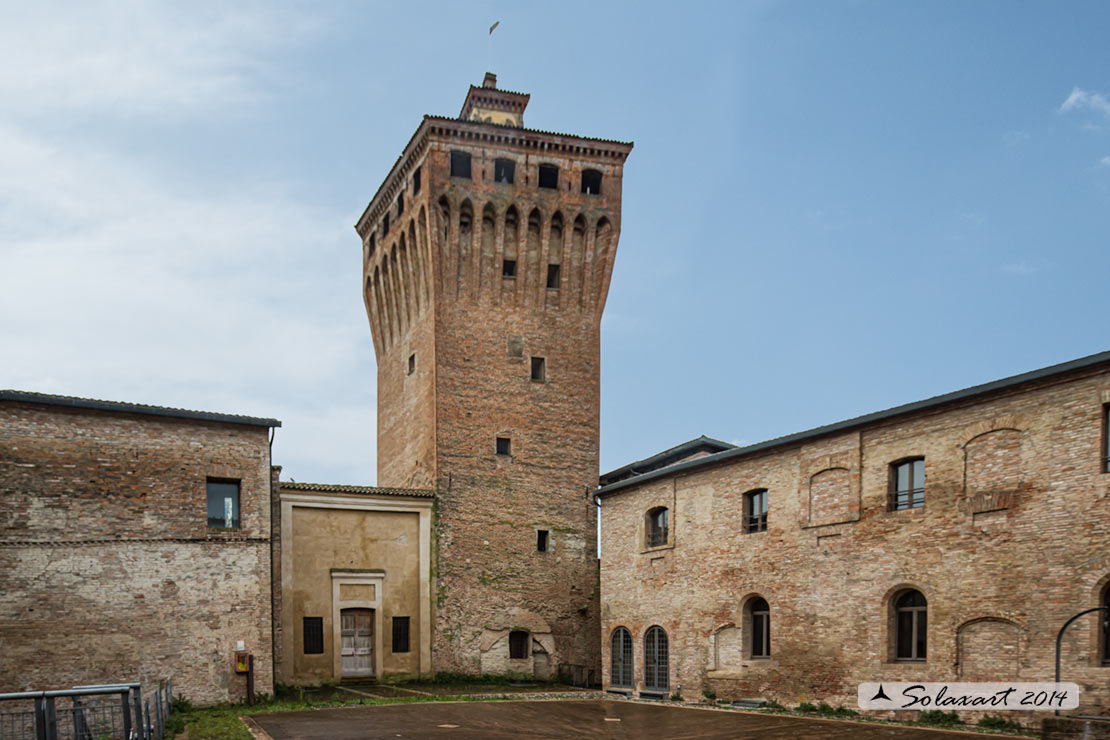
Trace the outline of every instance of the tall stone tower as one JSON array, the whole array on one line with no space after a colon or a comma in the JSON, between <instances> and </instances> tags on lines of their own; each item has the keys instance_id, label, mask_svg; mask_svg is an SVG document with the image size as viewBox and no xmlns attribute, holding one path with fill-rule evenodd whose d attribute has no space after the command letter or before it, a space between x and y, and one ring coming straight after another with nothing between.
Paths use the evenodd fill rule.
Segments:
<instances>
[{"instance_id":1,"label":"tall stone tower","mask_svg":"<svg viewBox=\"0 0 1110 740\"><path fill-rule=\"evenodd\" d=\"M487 74L481 87L471 86L459 117L426 116L355 226L363 241L364 296L378 364L378 486L436 488L433 663L437 671L570 675L586 680L599 661L598 577L595 544L596 512L589 494L598 482L600 325L618 240L623 164L633 144L525 129L522 118L530 95L497 89L495 75Z\"/></svg>"}]
</instances>

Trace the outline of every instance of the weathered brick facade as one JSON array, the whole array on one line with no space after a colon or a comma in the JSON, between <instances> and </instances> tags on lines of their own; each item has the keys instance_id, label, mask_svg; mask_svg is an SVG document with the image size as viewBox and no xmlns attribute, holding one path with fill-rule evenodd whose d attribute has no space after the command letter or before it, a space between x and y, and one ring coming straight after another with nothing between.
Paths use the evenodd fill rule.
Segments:
<instances>
[{"instance_id":1,"label":"weathered brick facade","mask_svg":"<svg viewBox=\"0 0 1110 740\"><path fill-rule=\"evenodd\" d=\"M584 679L597 668L599 641L594 507L589 496L597 481L599 406L599 327L619 235L622 167L632 145L520 128L527 95L498 90L490 75L482 88L472 87L460 119L426 117L357 225L364 247L365 300L378 362L378 455L379 485L433 487L437 490L436 623L433 660L436 670L550 675L573 666ZM509 657L509 634L518 629L531 635L526 659ZM558 167L553 181L541 180L541 167ZM547 551L537 550L540 530L549 534ZM508 454L497 454L498 437L508 440Z\"/></svg>"},{"instance_id":2,"label":"weathered brick facade","mask_svg":"<svg viewBox=\"0 0 1110 740\"><path fill-rule=\"evenodd\" d=\"M602 623L605 684L611 687L610 634L622 625L634 636L635 691L644 690L643 634L657 624L669 635L668 689L696 699L706 689L723 698L759 696L791 704L806 700L855 706L856 685L862 681L1053 680L1055 636L1069 616L1103 602L1110 574L1110 474L1104 473L1106 403L1110 403L1110 353L751 447L732 450L601 488ZM1072 627L1064 641L1063 678L1083 687L1081 711L1110 710L1110 666L1101 662L1099 618L1090 615ZM907 589L917 589L927 600L927 658L921 662L897 661L893 600ZM892 463L924 457L924 506L892 511ZM760 596L770 605L770 659L753 658L750 604ZM670 543L654 548L645 546L645 512L667 506L671 519ZM769 500L766 531L745 532L745 493L766 488Z\"/></svg>"},{"instance_id":3,"label":"weathered brick facade","mask_svg":"<svg viewBox=\"0 0 1110 740\"><path fill-rule=\"evenodd\" d=\"M233 650L240 639L254 656L257 692L272 693L270 546L270 455L268 431L275 421L7 392L0 396L0 690L54 689L73 685L141 680L148 687L172 677L177 693L204 704L245 698L245 678L233 673ZM240 529L210 530L206 516L206 482L209 477L239 481Z\"/></svg>"}]
</instances>

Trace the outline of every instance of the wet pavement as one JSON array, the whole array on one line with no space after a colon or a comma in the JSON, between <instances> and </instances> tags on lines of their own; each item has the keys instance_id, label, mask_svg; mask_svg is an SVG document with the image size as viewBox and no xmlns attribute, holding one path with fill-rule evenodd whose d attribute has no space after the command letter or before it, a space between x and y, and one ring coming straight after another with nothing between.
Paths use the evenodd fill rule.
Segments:
<instances>
[{"instance_id":1,"label":"wet pavement","mask_svg":"<svg viewBox=\"0 0 1110 740\"><path fill-rule=\"evenodd\" d=\"M899 726L835 721L610 700L564 700L428 703L346 707L252 716L252 720L275 740L309 739L350 740L357 738L405 738L411 740L429 740L537 738L596 738L625 739L662 738L682 740L761 738L788 738L792 740L878 740L882 738L905 738L909 740L945 740L1002 737Z\"/></svg>"}]
</instances>

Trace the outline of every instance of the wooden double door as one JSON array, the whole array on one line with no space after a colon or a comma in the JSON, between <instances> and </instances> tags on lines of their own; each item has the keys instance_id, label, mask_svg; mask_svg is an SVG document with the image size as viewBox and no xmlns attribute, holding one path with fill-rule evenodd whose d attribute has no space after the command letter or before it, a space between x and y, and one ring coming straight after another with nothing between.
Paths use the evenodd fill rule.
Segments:
<instances>
[{"instance_id":1,"label":"wooden double door","mask_svg":"<svg viewBox=\"0 0 1110 740\"><path fill-rule=\"evenodd\" d=\"M361 608L341 609L341 677L368 677L374 675L374 657L373 653L374 635L374 610Z\"/></svg>"}]
</instances>

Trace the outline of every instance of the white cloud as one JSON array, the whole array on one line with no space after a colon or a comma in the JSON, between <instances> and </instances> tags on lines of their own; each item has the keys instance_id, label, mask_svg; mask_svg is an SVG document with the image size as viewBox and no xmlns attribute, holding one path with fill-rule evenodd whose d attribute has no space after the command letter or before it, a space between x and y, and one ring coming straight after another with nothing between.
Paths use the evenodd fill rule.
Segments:
<instances>
[{"instance_id":1,"label":"white cloud","mask_svg":"<svg viewBox=\"0 0 1110 740\"><path fill-rule=\"evenodd\" d=\"M1099 166L1110 166L1110 156L1103 156L1099 161Z\"/></svg>"},{"instance_id":2,"label":"white cloud","mask_svg":"<svg viewBox=\"0 0 1110 740\"><path fill-rule=\"evenodd\" d=\"M1059 112L1088 109L1110 117L1110 101L1099 92L1087 92L1075 86L1067 99L1060 105Z\"/></svg>"}]
</instances>

